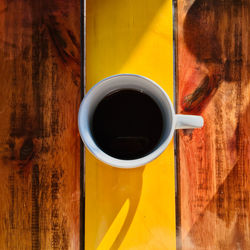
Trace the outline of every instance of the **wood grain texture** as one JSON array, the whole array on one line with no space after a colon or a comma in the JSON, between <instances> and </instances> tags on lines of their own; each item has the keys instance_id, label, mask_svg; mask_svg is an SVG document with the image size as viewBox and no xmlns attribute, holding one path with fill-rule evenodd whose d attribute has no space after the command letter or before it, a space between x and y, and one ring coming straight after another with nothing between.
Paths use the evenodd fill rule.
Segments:
<instances>
[{"instance_id":1,"label":"wood grain texture","mask_svg":"<svg viewBox=\"0 0 250 250\"><path fill-rule=\"evenodd\" d=\"M178 95L178 106L179 112L191 114L201 114L205 120L205 126L201 129L179 132L179 193L180 231L179 246L183 249L209 249L213 250L220 249L227 250L238 249L245 250L250 249L250 205L249 193L250 189L249 177L250 157L250 82L249 78L250 66L250 0L223 0L219 1L213 0L197 0L193 1L183 0L178 0L178 45L177 49Z\"/></svg>"},{"instance_id":2,"label":"wood grain texture","mask_svg":"<svg viewBox=\"0 0 250 250\"><path fill-rule=\"evenodd\" d=\"M80 101L80 1L76 0L70 1L49 0L23 1L14 0L10 1L0 1L0 121L0 243L0 249L79 249L80 161L80 141L77 126L77 114Z\"/></svg>"}]
</instances>

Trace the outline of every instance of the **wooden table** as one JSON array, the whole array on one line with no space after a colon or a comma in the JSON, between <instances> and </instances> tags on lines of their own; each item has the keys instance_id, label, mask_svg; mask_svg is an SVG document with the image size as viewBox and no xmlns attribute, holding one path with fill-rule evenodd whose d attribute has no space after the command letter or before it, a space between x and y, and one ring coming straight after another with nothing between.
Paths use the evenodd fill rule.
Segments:
<instances>
[{"instance_id":1,"label":"wooden table","mask_svg":"<svg viewBox=\"0 0 250 250\"><path fill-rule=\"evenodd\" d=\"M187 131L180 131L178 146L178 195L179 241L183 249L229 250L234 249L250 249L250 201L249 197L250 187L249 179L250 169L250 78L250 1L235 1L197 0L193 1L183 0L178 0L177 15L178 25L177 44L178 108L179 112L191 114L201 114L205 120L205 125L201 130Z\"/></svg>"},{"instance_id":2,"label":"wooden table","mask_svg":"<svg viewBox=\"0 0 250 250\"><path fill-rule=\"evenodd\" d=\"M80 141L77 124L77 117L78 109L81 98L81 86L80 73L81 61L80 17L80 0L64 1L55 0L17 1L0 1L0 74L1 78L0 93L0 202L0 249L7 250L18 249L79 249L80 241L80 230L81 170L82 163L81 158Z\"/></svg>"},{"instance_id":3,"label":"wooden table","mask_svg":"<svg viewBox=\"0 0 250 250\"><path fill-rule=\"evenodd\" d=\"M19 249L86 249L166 249L219 250L250 249L249 215L250 117L250 86L249 81L250 61L250 0L244 0L191 0L179 0L175 2L175 93L173 82L172 6L170 1L158 0L134 1L130 0L108 1L95 0L87 1L87 42L83 44L83 1L77 0L66 1L54 0L0 1L0 204L0 249L6 250ZM175 159L173 142L160 158L147 166L133 170L122 171L103 165L86 152L85 157L77 126L77 113L84 90L108 75L127 72L148 76L163 86L170 96L175 99L178 112L189 114L200 114L206 119L203 129L180 131L177 136ZM86 44L86 81L84 86L82 50ZM176 204L175 199L174 166L176 170ZM84 177L86 181L86 199L84 199ZM86 166L86 175L84 176L84 161Z\"/></svg>"}]
</instances>

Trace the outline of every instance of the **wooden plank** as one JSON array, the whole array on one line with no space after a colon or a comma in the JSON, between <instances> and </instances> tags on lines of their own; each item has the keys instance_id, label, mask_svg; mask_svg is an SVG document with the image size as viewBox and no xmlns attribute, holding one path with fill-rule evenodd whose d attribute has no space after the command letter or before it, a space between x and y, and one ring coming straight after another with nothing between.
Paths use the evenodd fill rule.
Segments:
<instances>
[{"instance_id":1,"label":"wooden plank","mask_svg":"<svg viewBox=\"0 0 250 250\"><path fill-rule=\"evenodd\" d=\"M205 120L205 124L202 129L191 131L179 131L179 200L180 222L180 244L183 249L209 249L213 250L220 249L250 249L250 235L249 226L250 216L249 197L250 185L249 180L250 152L249 148L250 142L250 132L249 128L250 120L250 86L249 78L250 66L249 62L250 56L250 0L235 1L197 0L193 1L183 0L178 0L178 93L178 108L182 113L195 114L201 114Z\"/></svg>"},{"instance_id":2,"label":"wooden plank","mask_svg":"<svg viewBox=\"0 0 250 250\"><path fill-rule=\"evenodd\" d=\"M175 250L175 197L174 174L174 154L173 141L166 150L158 159L140 168L130 170L114 168L106 165L96 159L86 150L86 178L85 245L85 249L164 249ZM117 73L133 73L143 75L152 79L161 85L173 100L173 47L172 14L172 2L161 0L123 0L119 1L113 0L106 1L98 0L86 0L86 86L87 90L103 78Z\"/></svg>"},{"instance_id":3,"label":"wooden plank","mask_svg":"<svg viewBox=\"0 0 250 250\"><path fill-rule=\"evenodd\" d=\"M77 125L77 114L80 101L80 0L66 1L53 0L19 1L0 1L0 74L1 78L0 91L0 191L0 249L79 249L80 163L80 142Z\"/></svg>"}]
</instances>

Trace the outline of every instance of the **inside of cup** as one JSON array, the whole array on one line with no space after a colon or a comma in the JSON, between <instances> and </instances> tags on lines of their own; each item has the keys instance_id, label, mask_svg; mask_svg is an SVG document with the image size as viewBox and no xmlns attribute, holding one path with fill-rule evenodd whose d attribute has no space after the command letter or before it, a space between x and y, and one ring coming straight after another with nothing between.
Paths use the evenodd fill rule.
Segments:
<instances>
[{"instance_id":1,"label":"inside of cup","mask_svg":"<svg viewBox=\"0 0 250 250\"><path fill-rule=\"evenodd\" d=\"M138 91L147 95L152 98L157 105L161 111L162 115L162 121L163 127L162 132L160 138L154 148L148 152L145 156L149 155L153 152L158 150L164 143L169 136L172 128L173 116L169 99L163 90L159 86L147 79L141 77L126 75L117 77L113 77L102 82L97 85L93 91L91 101L88 112L89 120L88 118L90 131L92 138L94 138L93 131L93 116L96 109L98 105L106 96L118 91L129 89ZM140 136L135 137L131 136L120 136L113 139L112 143L113 147L119 150L124 150L125 153L127 149L132 149L140 151L141 145L147 143L147 138ZM126 160L126 158L118 157L114 157L122 160ZM97 147L100 146L95 142Z\"/></svg>"}]
</instances>

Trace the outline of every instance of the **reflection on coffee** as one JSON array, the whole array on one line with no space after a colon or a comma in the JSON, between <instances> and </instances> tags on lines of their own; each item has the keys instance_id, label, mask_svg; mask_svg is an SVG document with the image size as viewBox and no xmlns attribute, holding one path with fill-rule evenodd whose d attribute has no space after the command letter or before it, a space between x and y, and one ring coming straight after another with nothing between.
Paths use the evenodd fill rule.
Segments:
<instances>
[{"instance_id":1,"label":"reflection on coffee","mask_svg":"<svg viewBox=\"0 0 250 250\"><path fill-rule=\"evenodd\" d=\"M135 159L142 157L152 152L159 142L162 133L163 123L162 114L159 107L151 97L141 92L130 89L125 89L116 91L109 94L102 99L94 112L92 123L92 134L97 144L104 152L113 157L126 160Z\"/></svg>"}]
</instances>

